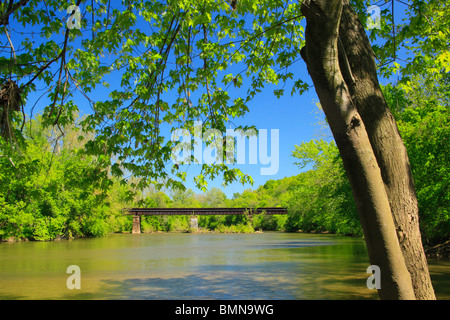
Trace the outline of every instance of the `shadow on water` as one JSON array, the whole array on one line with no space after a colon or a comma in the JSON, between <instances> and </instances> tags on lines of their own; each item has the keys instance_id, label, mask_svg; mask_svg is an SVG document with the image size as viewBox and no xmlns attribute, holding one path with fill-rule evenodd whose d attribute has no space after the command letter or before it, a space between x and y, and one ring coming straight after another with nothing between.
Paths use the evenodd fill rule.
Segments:
<instances>
[{"instance_id":1,"label":"shadow on water","mask_svg":"<svg viewBox=\"0 0 450 320\"><path fill-rule=\"evenodd\" d=\"M251 296L250 292L254 291L256 286L266 292L275 289L268 285L263 286L245 277L240 276L211 279L197 274L168 278L143 278L125 279L121 281L109 280L104 280L100 290L101 293L77 295L76 298L117 299L172 299L176 300L195 299L243 299L243 296ZM239 283L239 286L233 286L232 283ZM74 296L69 297L74 299Z\"/></svg>"},{"instance_id":2,"label":"shadow on water","mask_svg":"<svg viewBox=\"0 0 450 320\"><path fill-rule=\"evenodd\" d=\"M315 299L375 299L376 295L358 292L333 292L327 293L325 287L320 288L303 287L299 295L298 284L281 281L258 279L251 275L244 275L239 273L213 276L197 274L166 278L136 278L120 280L103 280L99 292L70 294L61 299L126 299L133 300L137 299L180 300L200 300L204 299L223 300L265 299L270 300ZM342 285L334 281L334 285ZM346 281L346 286L350 285Z\"/></svg>"},{"instance_id":3,"label":"shadow on water","mask_svg":"<svg viewBox=\"0 0 450 320\"><path fill-rule=\"evenodd\" d=\"M293 275L286 271L276 272L272 275L258 271L252 272L253 266L223 265L214 267L215 271L211 272L211 265L204 274L199 273L180 276L142 278L131 278L120 280L102 280L98 290L94 292L68 294L60 299L147 300L283 300L371 300L378 299L377 291L364 288L367 275L351 273L340 276L329 274L324 276L320 271L293 277ZM433 284L439 299L449 299L450 296L448 274L444 273L433 273ZM279 269L284 267L278 264Z\"/></svg>"},{"instance_id":4,"label":"shadow on water","mask_svg":"<svg viewBox=\"0 0 450 320\"><path fill-rule=\"evenodd\" d=\"M345 247L335 246L334 249L324 246L308 247L300 244L296 246L285 246L281 248L260 248L273 253L274 260L267 260L256 263L237 261L233 263L200 265L186 273L171 273L153 276L130 277L123 279L103 279L95 291L88 293L78 293L74 292L61 299L129 299L194 300L203 299L226 300L252 300L256 299L279 300L289 300L326 299L333 300L350 299L378 299L376 291L367 289L366 284L367 275L364 271L368 266L363 258L359 264L352 259L351 265L341 253L347 253L349 257L354 257ZM324 260L323 255L331 251L337 254L342 259L333 258ZM295 257L301 254L302 258ZM297 248L302 248L301 253Z\"/></svg>"},{"instance_id":5,"label":"shadow on water","mask_svg":"<svg viewBox=\"0 0 450 320\"><path fill-rule=\"evenodd\" d=\"M429 265L430 274L433 286L437 299L450 300L450 274L449 270L450 264L450 259L437 259L435 258L428 261Z\"/></svg>"}]
</instances>

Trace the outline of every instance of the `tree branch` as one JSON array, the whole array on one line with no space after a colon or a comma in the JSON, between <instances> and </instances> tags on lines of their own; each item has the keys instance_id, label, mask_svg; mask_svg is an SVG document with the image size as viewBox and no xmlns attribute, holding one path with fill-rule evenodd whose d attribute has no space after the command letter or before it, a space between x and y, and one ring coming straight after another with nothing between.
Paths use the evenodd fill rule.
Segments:
<instances>
[{"instance_id":1,"label":"tree branch","mask_svg":"<svg viewBox=\"0 0 450 320\"><path fill-rule=\"evenodd\" d=\"M0 16L0 26L3 25L8 25L9 23L9 16L16 11L19 7L24 6L30 1L28 0L21 0L14 4L12 3L15 1L11 0L10 1L8 7L5 13Z\"/></svg>"},{"instance_id":2,"label":"tree branch","mask_svg":"<svg viewBox=\"0 0 450 320\"><path fill-rule=\"evenodd\" d=\"M70 29L66 27L64 42L62 51L53 59L47 62L44 66L39 69L33 78L26 83L21 85L20 87L21 89L29 85L45 70L54 62L58 60L65 55L67 47L68 39L70 31ZM82 1L83 0L77 0L76 6L79 6ZM74 10L71 14L71 15L75 13L75 11ZM58 89L59 87L59 83L61 82L58 82Z\"/></svg>"}]
</instances>

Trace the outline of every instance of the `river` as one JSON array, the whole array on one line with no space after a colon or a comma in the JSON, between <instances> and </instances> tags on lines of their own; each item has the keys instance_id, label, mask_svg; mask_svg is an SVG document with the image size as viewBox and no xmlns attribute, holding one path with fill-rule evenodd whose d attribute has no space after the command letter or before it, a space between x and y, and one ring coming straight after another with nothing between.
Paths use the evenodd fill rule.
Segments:
<instances>
[{"instance_id":1,"label":"river","mask_svg":"<svg viewBox=\"0 0 450 320\"><path fill-rule=\"evenodd\" d=\"M213 233L185 234L179 233L133 234L113 234L108 237L47 242L30 242L0 243L0 299L240 299L378 299L377 292L366 287L368 260L364 242L358 239L329 235L269 232L260 234L225 234ZM429 260L432 278L438 299L450 299L450 260ZM82 289L68 289L67 279L73 275L66 273L69 265L78 265L80 272L79 282Z\"/></svg>"}]
</instances>

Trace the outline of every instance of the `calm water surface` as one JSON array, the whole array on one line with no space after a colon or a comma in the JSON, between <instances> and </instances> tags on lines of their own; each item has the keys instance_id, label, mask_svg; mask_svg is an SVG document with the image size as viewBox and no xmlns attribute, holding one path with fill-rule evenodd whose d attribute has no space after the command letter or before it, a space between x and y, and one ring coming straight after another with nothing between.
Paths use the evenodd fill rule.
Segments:
<instances>
[{"instance_id":1,"label":"calm water surface","mask_svg":"<svg viewBox=\"0 0 450 320\"><path fill-rule=\"evenodd\" d=\"M320 235L289 233L238 234L187 234L165 233L161 234L114 234L104 238L41 242L0 243L0 299L378 299L376 292L366 287L368 260L364 243L360 240L329 235ZM429 260L432 278L438 298L450 300L450 260ZM81 290L68 290L66 283L69 276L66 272L68 265L79 265L81 272Z\"/></svg>"}]
</instances>

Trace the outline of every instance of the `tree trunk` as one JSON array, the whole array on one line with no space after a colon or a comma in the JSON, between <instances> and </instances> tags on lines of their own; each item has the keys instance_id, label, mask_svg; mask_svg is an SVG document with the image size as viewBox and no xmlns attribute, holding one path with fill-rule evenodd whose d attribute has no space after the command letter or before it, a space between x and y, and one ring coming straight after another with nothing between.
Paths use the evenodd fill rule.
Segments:
<instances>
[{"instance_id":1,"label":"tree trunk","mask_svg":"<svg viewBox=\"0 0 450 320\"><path fill-rule=\"evenodd\" d=\"M427 262L422 243L419 226L418 204L407 152L401 138L394 118L389 109L381 91L378 81L374 56L369 40L361 23L347 0L344 0L342 16L340 21L339 34L342 41L341 71L348 60L349 72L343 74L352 98L363 121L381 172L393 216L398 238L407 267L410 272L416 299L436 299L429 274Z\"/></svg>"},{"instance_id":2,"label":"tree trunk","mask_svg":"<svg viewBox=\"0 0 450 320\"><path fill-rule=\"evenodd\" d=\"M348 176L351 184L358 212L362 225L371 264L379 266L381 273L381 287L378 292L382 299L414 299L415 295L410 274L407 269L397 236L390 204L380 168L364 121L360 114L343 74L348 78L352 78L351 69L344 58L343 45L339 37L339 28L343 6L342 0L305 0L302 5L302 12L306 18L307 24L305 33L306 45L302 50L302 54L307 66L342 158Z\"/></svg>"}]
</instances>

